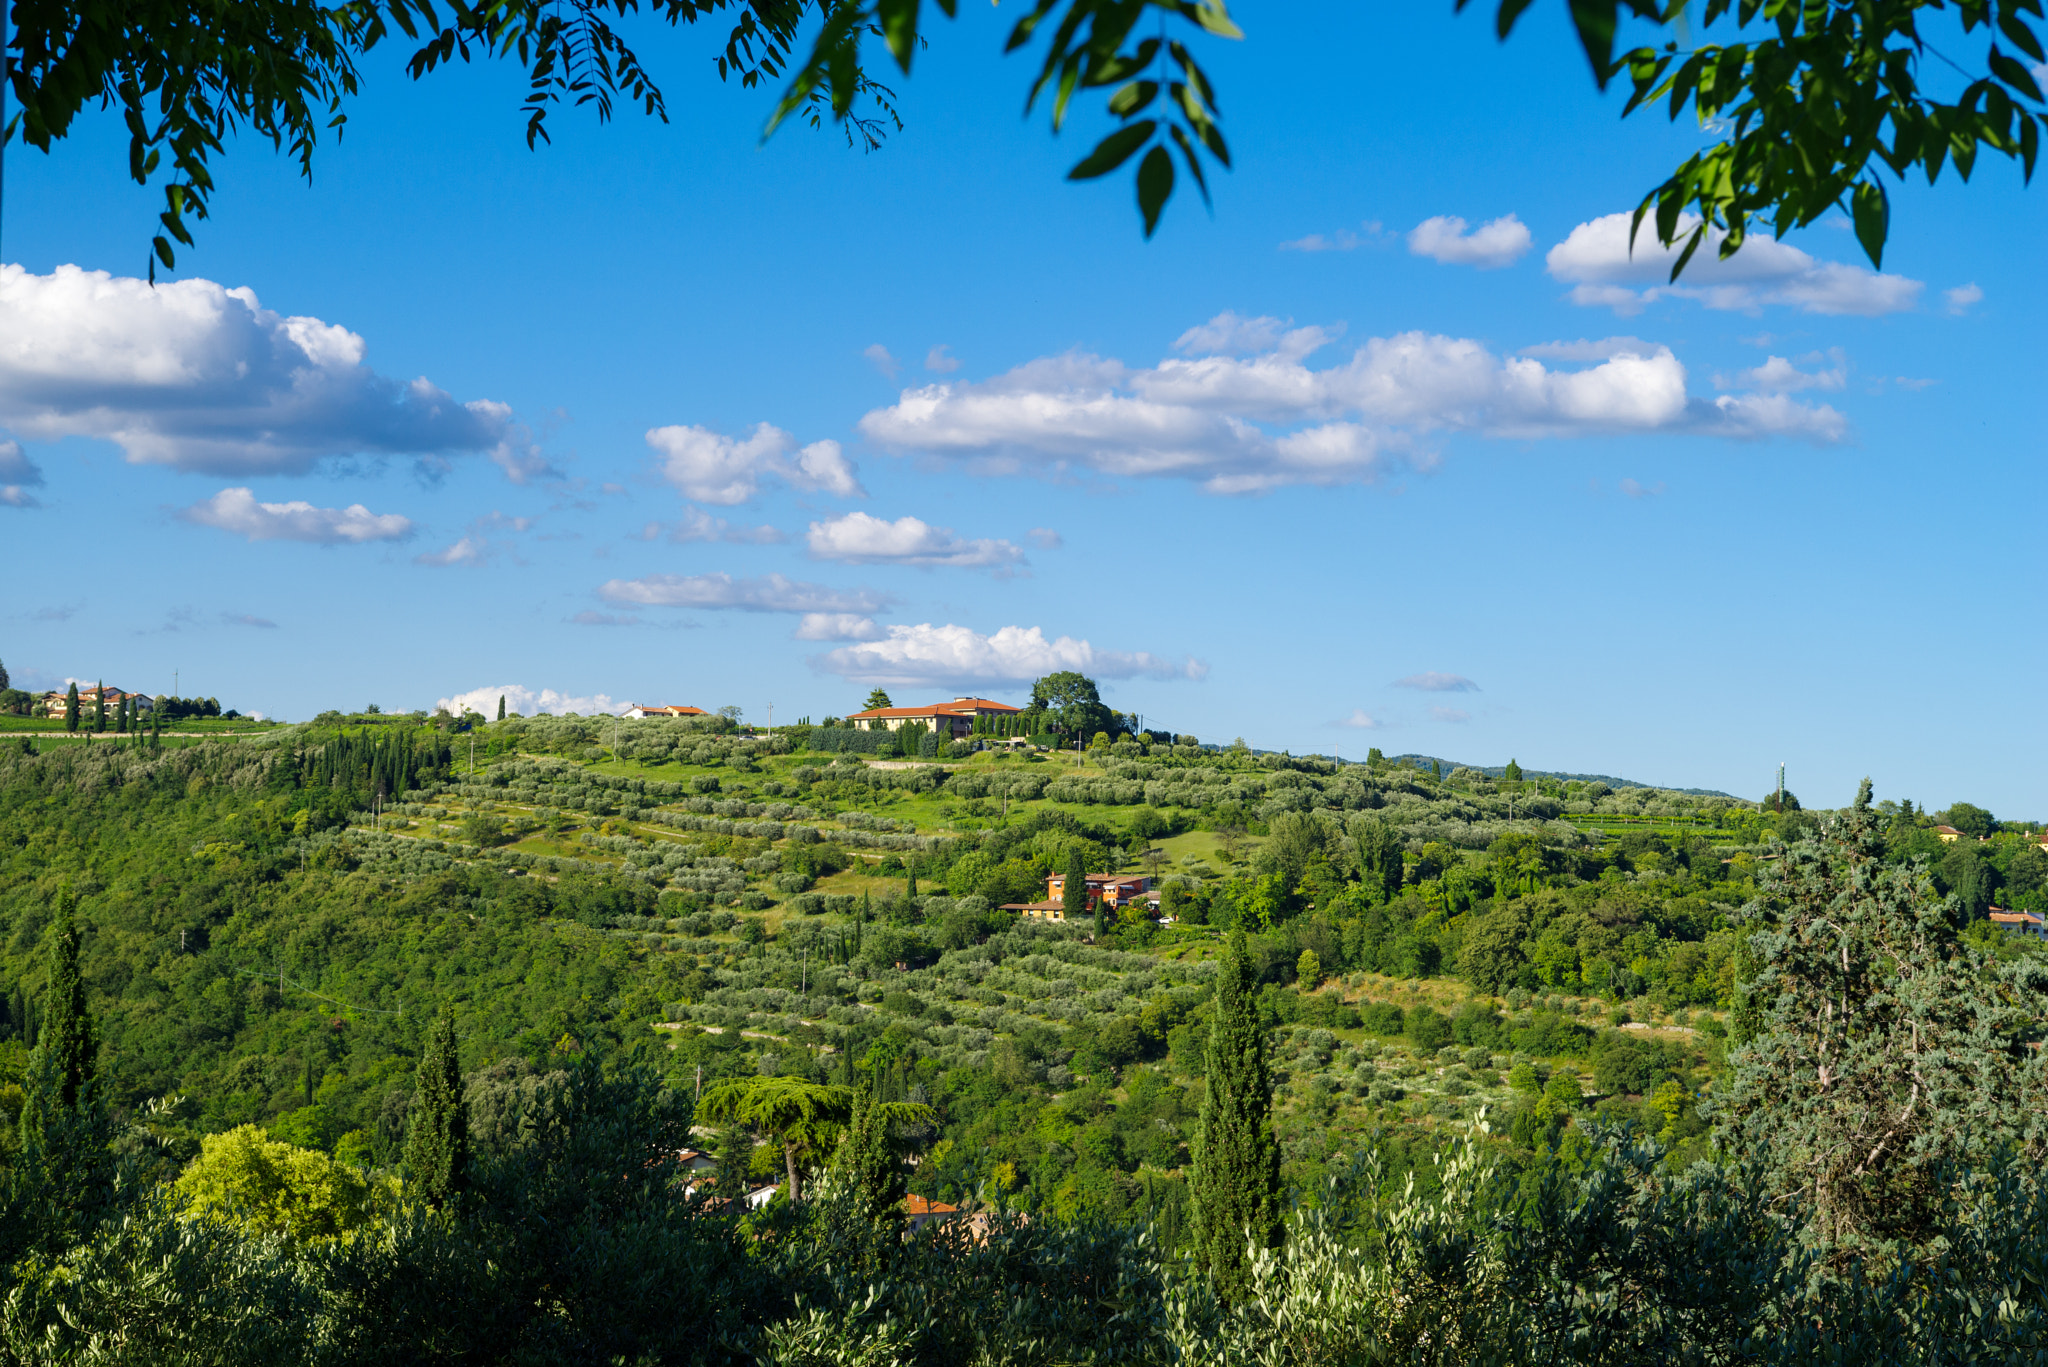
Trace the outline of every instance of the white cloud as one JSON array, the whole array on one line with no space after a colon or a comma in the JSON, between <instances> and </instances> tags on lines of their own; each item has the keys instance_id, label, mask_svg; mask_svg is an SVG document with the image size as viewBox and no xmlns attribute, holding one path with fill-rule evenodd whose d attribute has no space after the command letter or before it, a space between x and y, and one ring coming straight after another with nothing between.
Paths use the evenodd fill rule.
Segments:
<instances>
[{"instance_id":1,"label":"white cloud","mask_svg":"<svg viewBox=\"0 0 2048 1367\"><path fill-rule=\"evenodd\" d=\"M667 539L674 543L713 542L736 544L781 544L788 539L784 533L769 524L749 528L735 525L695 507L686 507L681 518L667 528ZM653 540L664 530L661 523L649 522L640 539Z\"/></svg>"},{"instance_id":2,"label":"white cloud","mask_svg":"<svg viewBox=\"0 0 2048 1367\"><path fill-rule=\"evenodd\" d=\"M1378 729L1382 727L1382 722L1366 713L1363 709L1355 709L1352 713L1331 723L1335 727L1349 729Z\"/></svg>"},{"instance_id":3,"label":"white cloud","mask_svg":"<svg viewBox=\"0 0 2048 1367\"><path fill-rule=\"evenodd\" d=\"M805 492L820 491L843 497L865 494L837 441L823 440L798 448L794 436L763 421L744 438L731 437L700 426L664 426L647 431L645 441L658 453L662 476L687 497L701 503L729 506L745 503L755 496L763 479L772 475Z\"/></svg>"},{"instance_id":4,"label":"white cloud","mask_svg":"<svg viewBox=\"0 0 2048 1367\"><path fill-rule=\"evenodd\" d=\"M1469 712L1453 708L1441 706L1437 706L1430 709L1431 718L1439 723L1459 724L1469 721L1471 716Z\"/></svg>"},{"instance_id":5,"label":"white cloud","mask_svg":"<svg viewBox=\"0 0 2048 1367\"><path fill-rule=\"evenodd\" d=\"M851 613L806 613L793 635L793 639L811 641L871 641L881 639L886 633L868 616Z\"/></svg>"},{"instance_id":6,"label":"white cloud","mask_svg":"<svg viewBox=\"0 0 2048 1367\"><path fill-rule=\"evenodd\" d=\"M812 558L860 564L885 563L966 568L1011 565L1023 561L1023 551L1006 540L960 538L949 528L935 527L911 515L892 522L858 511L840 517L810 524L808 542Z\"/></svg>"},{"instance_id":7,"label":"white cloud","mask_svg":"<svg viewBox=\"0 0 2048 1367\"><path fill-rule=\"evenodd\" d=\"M548 472L503 404L490 401L460 403L423 377L407 382L380 375L365 364L367 345L360 335L311 317L286 317L261 307L253 291L194 278L157 284L66 265L43 277L16 266L0 266L0 422L39 439L80 436L113 441L130 462L225 475L302 473L324 458L351 455L489 453L517 480Z\"/></svg>"},{"instance_id":8,"label":"white cloud","mask_svg":"<svg viewBox=\"0 0 2048 1367\"><path fill-rule=\"evenodd\" d=\"M867 589L843 591L774 574L751 578L737 578L721 572L692 576L657 574L636 579L608 581L598 589L599 597L618 605L683 607L715 610L730 609L759 612L870 614L890 604L889 596Z\"/></svg>"},{"instance_id":9,"label":"white cloud","mask_svg":"<svg viewBox=\"0 0 2048 1367\"><path fill-rule=\"evenodd\" d=\"M1394 686L1429 692L1458 692L1479 691L1479 687L1474 681L1459 675L1433 671L1412 675L1396 680Z\"/></svg>"},{"instance_id":10,"label":"white cloud","mask_svg":"<svg viewBox=\"0 0 2048 1367\"><path fill-rule=\"evenodd\" d=\"M1147 653L1098 650L1089 641L1063 636L1049 641L1039 627L1005 626L989 636L958 625L935 626L928 624L888 626L885 636L868 643L843 647L812 659L815 667L857 682L891 684L1028 680L1059 670L1075 670L1100 678L1202 679L1208 667L1192 658L1176 661Z\"/></svg>"},{"instance_id":11,"label":"white cloud","mask_svg":"<svg viewBox=\"0 0 2048 1367\"><path fill-rule=\"evenodd\" d=\"M1448 264L1470 265L1482 270L1495 269L1510 265L1529 250L1533 241L1530 230L1511 212L1468 231L1467 220L1457 216L1438 216L1427 219L1410 232L1407 239L1410 253Z\"/></svg>"},{"instance_id":12,"label":"white cloud","mask_svg":"<svg viewBox=\"0 0 2048 1367\"><path fill-rule=\"evenodd\" d=\"M1355 232L1341 229L1330 235L1315 233L1296 239L1280 243L1278 249L1282 251L1294 251L1311 253L1329 251L1349 251L1358 248L1361 240Z\"/></svg>"},{"instance_id":13,"label":"white cloud","mask_svg":"<svg viewBox=\"0 0 2048 1367\"><path fill-rule=\"evenodd\" d=\"M1228 310L1182 333L1173 344L1173 351L1195 356L1271 353L1293 360L1304 357L1336 340L1344 332L1341 326L1329 329L1318 326L1295 328L1292 321L1269 316L1246 318Z\"/></svg>"},{"instance_id":14,"label":"white cloud","mask_svg":"<svg viewBox=\"0 0 2048 1367\"><path fill-rule=\"evenodd\" d=\"M1646 486L1632 478L1624 478L1619 484L1620 492L1632 499L1641 499L1661 495L1667 488L1661 481L1653 486Z\"/></svg>"},{"instance_id":15,"label":"white cloud","mask_svg":"<svg viewBox=\"0 0 2048 1367\"><path fill-rule=\"evenodd\" d=\"M1532 357L1498 357L1477 341L1414 332L1367 340L1344 362L1318 369L1307 361L1335 332L1226 313L1180 336L1175 349L1192 354L1142 369L1081 352L1035 360L987 381L940 384L905 390L895 405L869 412L859 423L863 434L884 447L972 460L991 473L1030 470L1055 474L1077 466L1118 477L1170 477L1197 481L1212 493L1252 493L1288 485L1365 484L1433 460L1421 437L1446 430L1516 438L1662 432L1752 437L1782 432L1821 441L1839 440L1847 421L1834 410L1691 399L1685 368L1668 348L1610 338L1597 365L1555 369Z\"/></svg>"},{"instance_id":16,"label":"white cloud","mask_svg":"<svg viewBox=\"0 0 2048 1367\"><path fill-rule=\"evenodd\" d=\"M416 564L440 567L481 565L489 556L490 546L486 538L473 534L463 536L442 551L424 552L414 558Z\"/></svg>"},{"instance_id":17,"label":"white cloud","mask_svg":"<svg viewBox=\"0 0 2048 1367\"><path fill-rule=\"evenodd\" d=\"M1629 355L1652 355L1662 349L1660 345L1625 335L1592 340L1560 341L1523 347L1517 354L1526 357L1573 362L1598 362Z\"/></svg>"},{"instance_id":18,"label":"white cloud","mask_svg":"<svg viewBox=\"0 0 2048 1367\"><path fill-rule=\"evenodd\" d=\"M924 363L924 369L934 373L952 373L960 368L960 361L951 355L949 345L939 344L930 348Z\"/></svg>"},{"instance_id":19,"label":"white cloud","mask_svg":"<svg viewBox=\"0 0 2048 1367\"><path fill-rule=\"evenodd\" d=\"M1923 288L1922 282L1842 263L1822 261L1793 246L1764 235L1751 235L1733 257L1723 261L1717 254L1723 235L1710 232L1676 284L1666 283L1682 248L1667 248L1657 241L1653 223L1647 219L1630 249L1631 213L1616 213L1580 224L1546 255L1546 266L1552 277L1575 286L1569 298L1580 305L1611 308L1627 316L1664 296L1693 299L1712 309L1754 312L1769 304L1820 314L1872 316L1913 309ZM1681 218L1681 233L1689 233L1697 218Z\"/></svg>"},{"instance_id":20,"label":"white cloud","mask_svg":"<svg viewBox=\"0 0 2048 1367\"><path fill-rule=\"evenodd\" d=\"M886 379L893 381L901 368L901 362L894 357L884 345L877 343L864 348L861 354Z\"/></svg>"},{"instance_id":21,"label":"white cloud","mask_svg":"<svg viewBox=\"0 0 2048 1367\"><path fill-rule=\"evenodd\" d=\"M488 718L496 718L499 697L505 698L508 712L528 716L540 713L595 715L615 712L624 706L605 694L574 696L548 689L535 690L519 685L500 685L475 689L437 700L436 707L460 716L466 711L474 711Z\"/></svg>"},{"instance_id":22,"label":"white cloud","mask_svg":"<svg viewBox=\"0 0 2048 1367\"><path fill-rule=\"evenodd\" d=\"M1731 376L1716 375L1715 382L1719 387L1748 389L1764 395L1779 395L1812 389L1839 390L1846 385L1847 363L1840 349L1824 353L1816 353L1800 358L1802 364L1832 363L1825 370L1803 371L1793 361L1773 354L1761 365L1738 372Z\"/></svg>"},{"instance_id":23,"label":"white cloud","mask_svg":"<svg viewBox=\"0 0 2048 1367\"><path fill-rule=\"evenodd\" d=\"M1961 316L1967 313L1969 309L1984 298L1984 291L1977 284L1971 283L1944 291L1945 311L1952 316Z\"/></svg>"},{"instance_id":24,"label":"white cloud","mask_svg":"<svg viewBox=\"0 0 2048 1367\"><path fill-rule=\"evenodd\" d=\"M1300 238L1278 244L1278 250L1312 253L1331 251L1351 251L1363 245L1376 245L1388 239L1383 225L1379 220L1365 220L1360 225L1362 232L1340 229L1330 234L1312 233Z\"/></svg>"},{"instance_id":25,"label":"white cloud","mask_svg":"<svg viewBox=\"0 0 2048 1367\"><path fill-rule=\"evenodd\" d=\"M0 441L0 505L24 508L38 506L38 501L26 491L27 486L41 485L44 481L42 471L27 456L19 444L12 441Z\"/></svg>"},{"instance_id":26,"label":"white cloud","mask_svg":"<svg viewBox=\"0 0 2048 1367\"><path fill-rule=\"evenodd\" d=\"M362 503L343 508L322 508L303 501L259 503L248 487L229 488L180 512L182 519L246 537L250 541L288 540L320 544L358 544L409 539L414 529L410 519L398 514L372 514Z\"/></svg>"},{"instance_id":27,"label":"white cloud","mask_svg":"<svg viewBox=\"0 0 2048 1367\"><path fill-rule=\"evenodd\" d=\"M1056 530L1048 528L1031 528L1027 535L1035 547L1046 550L1054 550L1063 547L1063 538Z\"/></svg>"}]
</instances>

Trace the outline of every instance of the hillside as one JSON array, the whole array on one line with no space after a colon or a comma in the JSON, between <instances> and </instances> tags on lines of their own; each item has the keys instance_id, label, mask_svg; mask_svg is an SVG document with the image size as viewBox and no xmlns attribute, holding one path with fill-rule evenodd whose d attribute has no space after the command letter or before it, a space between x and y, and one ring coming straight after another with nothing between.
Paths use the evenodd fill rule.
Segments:
<instances>
[{"instance_id":1,"label":"hillside","mask_svg":"<svg viewBox=\"0 0 2048 1367\"><path fill-rule=\"evenodd\" d=\"M0 997L16 1046L34 1028L42 930L67 895L87 930L85 963L120 1104L180 1098L153 1123L188 1152L198 1136L252 1120L293 1142L384 1165L396 1161L424 1021L444 1004L456 1010L472 1089L517 1088L586 1054L651 1062L682 1086L765 1070L871 1084L886 1096L932 1100L942 1117L913 1187L957 1199L995 1182L1063 1212L1176 1208L1198 1099L1211 963L1231 927L1247 929L1262 963L1289 1178L1306 1191L1367 1132L1426 1133L1487 1108L1523 1152L1592 1110L1680 1135L1698 1131L1690 1099L1717 1066L1734 974L1731 914L1747 898L1758 843L1799 821L1733 799L1533 777L1511 784L1460 767L1439 780L1404 764L1351 765L1124 739L1084 755L980 752L910 763L846 751L856 733L794 728L763 739L706 722L514 719L459 736L446 718L362 717L160 749L55 744L0 753ZM1002 904L1037 899L1075 851L1089 870L1147 873L1161 885L1166 925L1142 916L1067 924L1019 918Z\"/></svg>"}]
</instances>

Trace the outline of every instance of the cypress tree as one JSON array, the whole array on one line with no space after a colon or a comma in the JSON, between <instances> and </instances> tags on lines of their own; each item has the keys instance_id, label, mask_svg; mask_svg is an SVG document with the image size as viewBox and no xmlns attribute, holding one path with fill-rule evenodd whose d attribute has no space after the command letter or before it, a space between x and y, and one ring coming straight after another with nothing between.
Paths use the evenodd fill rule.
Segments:
<instances>
[{"instance_id":1,"label":"cypress tree","mask_svg":"<svg viewBox=\"0 0 2048 1367\"><path fill-rule=\"evenodd\" d=\"M1068 922L1078 922L1086 910L1086 889L1085 866L1078 846L1071 846L1068 853L1062 888L1062 914Z\"/></svg>"},{"instance_id":2,"label":"cypress tree","mask_svg":"<svg viewBox=\"0 0 2048 1367\"><path fill-rule=\"evenodd\" d=\"M65 724L67 732L76 732L80 721L79 710L80 706L78 689L75 681L69 684L66 697Z\"/></svg>"},{"instance_id":3,"label":"cypress tree","mask_svg":"<svg viewBox=\"0 0 2048 1367\"><path fill-rule=\"evenodd\" d=\"M108 722L104 682L102 678L96 686L95 711L93 729L94 733L103 733L107 730Z\"/></svg>"},{"instance_id":4,"label":"cypress tree","mask_svg":"<svg viewBox=\"0 0 2048 1367\"><path fill-rule=\"evenodd\" d=\"M1281 1240L1279 1153L1271 1118L1271 1085L1254 993L1258 982L1242 930L1233 930L1216 987L1206 1057L1206 1091L1193 1147L1192 1189L1197 1257L1207 1268L1219 1293L1228 1299L1240 1299L1250 1287L1251 1247L1276 1248Z\"/></svg>"},{"instance_id":5,"label":"cypress tree","mask_svg":"<svg viewBox=\"0 0 2048 1367\"><path fill-rule=\"evenodd\" d=\"M855 1208L875 1224L893 1224L899 1217L904 1184L901 1169L891 1148L887 1123L869 1088L856 1089L850 1118L834 1158L835 1173Z\"/></svg>"},{"instance_id":6,"label":"cypress tree","mask_svg":"<svg viewBox=\"0 0 2048 1367\"><path fill-rule=\"evenodd\" d=\"M445 1007L429 1029L418 1073L404 1160L414 1186L428 1205L438 1208L448 1204L466 1185L469 1152L467 1108L457 1053L452 1011Z\"/></svg>"},{"instance_id":7,"label":"cypress tree","mask_svg":"<svg viewBox=\"0 0 2048 1367\"><path fill-rule=\"evenodd\" d=\"M496 720L501 721L505 719L507 714L506 701L506 697L502 694L498 700Z\"/></svg>"},{"instance_id":8,"label":"cypress tree","mask_svg":"<svg viewBox=\"0 0 2048 1367\"><path fill-rule=\"evenodd\" d=\"M56 1070L58 1095L65 1109L77 1109L81 1095L88 1094L96 1075L97 1045L79 963L79 935L66 909L52 932L44 1024L39 1045L49 1051Z\"/></svg>"}]
</instances>

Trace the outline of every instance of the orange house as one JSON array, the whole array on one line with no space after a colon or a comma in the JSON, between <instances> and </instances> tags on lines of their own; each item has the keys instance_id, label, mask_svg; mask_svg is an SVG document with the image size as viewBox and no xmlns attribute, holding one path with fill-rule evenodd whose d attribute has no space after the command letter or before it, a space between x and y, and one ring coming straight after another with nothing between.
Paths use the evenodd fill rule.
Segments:
<instances>
[{"instance_id":1,"label":"orange house","mask_svg":"<svg viewBox=\"0 0 2048 1367\"><path fill-rule=\"evenodd\" d=\"M1112 908L1118 907L1131 900L1142 897L1150 891L1150 880L1141 875L1085 874L1086 901L1100 900ZM1052 873L1047 879L1047 897L1053 901L1063 901L1065 888L1065 875Z\"/></svg>"},{"instance_id":2,"label":"orange house","mask_svg":"<svg viewBox=\"0 0 2048 1367\"><path fill-rule=\"evenodd\" d=\"M983 698L961 696L948 703L935 704L923 707L870 709L850 715L845 719L850 725L871 730L895 730L911 722L921 722L938 735L956 739L970 734L978 717L996 718L1018 714L1022 709Z\"/></svg>"}]
</instances>

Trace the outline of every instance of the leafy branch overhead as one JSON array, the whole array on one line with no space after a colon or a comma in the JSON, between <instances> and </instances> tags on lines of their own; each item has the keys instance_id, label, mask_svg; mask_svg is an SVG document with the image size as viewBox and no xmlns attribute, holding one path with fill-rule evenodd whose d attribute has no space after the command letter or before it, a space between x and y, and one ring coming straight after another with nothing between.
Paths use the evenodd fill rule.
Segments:
<instances>
[{"instance_id":1,"label":"leafy branch overhead","mask_svg":"<svg viewBox=\"0 0 2048 1367\"><path fill-rule=\"evenodd\" d=\"M664 92L617 25L647 17L676 28L722 17L732 25L713 63L720 79L748 89L786 81L767 131L794 117L840 125L850 143L873 149L900 123L892 90L871 78L861 45L878 37L906 77L923 40L926 0L648 0L568 0L242 0L14 0L8 88L21 110L12 133L48 152L90 102L121 111L128 133L129 175L140 185L164 178L151 266L171 265L214 199L213 161L231 134L248 129L290 153L308 178L319 137L345 131L347 101L359 92L358 59L395 37L415 45L406 66L417 80L458 59L516 60L528 75L523 110L529 147L548 138L547 118L560 107L589 108L603 122L622 101L666 122ZM1985 148L2017 161L2030 179L2039 150L2044 98L2029 63L2043 63L2042 0L1564 0L1600 88L1626 73L1631 114L1662 103L1673 120L1688 109L1715 142L1689 157L1639 203L1634 227L1649 221L1663 244L1683 243L1674 278L1706 242L1733 256L1755 224L1781 235L1839 209L1849 214L1868 257L1880 265L1891 213L1881 171L1936 179L1950 162L1966 180ZM1067 174L1094 180L1131 164L1144 233L1152 235L1183 169L1207 202L1206 158L1229 168L1215 88L1182 36L1243 37L1222 0L1035 0L1007 37L1006 52L1047 42L1024 109L1048 101L1054 131L1064 127L1077 91L1107 91L1104 108L1118 123ZM1497 0L1496 31L1505 39L1534 0ZM1650 31L1655 40L1618 52L1625 26ZM1940 48L1952 35L1983 48L1957 56ZM1731 41L1695 41L1719 25ZM930 0L952 19L959 0ZM803 31L813 31L808 54L797 58Z\"/></svg>"},{"instance_id":2,"label":"leafy branch overhead","mask_svg":"<svg viewBox=\"0 0 2048 1367\"><path fill-rule=\"evenodd\" d=\"M1753 220L1779 235L1845 210L1871 263L1881 266L1891 210L1879 167L1903 179L1917 168L1932 185L1948 162L1967 181L1983 148L2017 160L2029 181L2040 149L2043 93L2034 75L2013 53L2041 64L2042 0L1568 0L1570 14L1601 89L1625 71L1632 87L1625 114L1663 103L1674 122L1689 107L1702 128L1724 136L1687 159L1639 203L1632 227L1651 217L1659 242L1685 245L1671 272L1674 280L1703 243L1716 239L1723 259L1741 249ZM1974 68L1943 51L1924 28L1934 23L1986 44ZM1674 31L1674 39L1614 53L1624 17ZM1532 0L1499 0L1496 29L1504 39ZM1734 42L1694 43L1695 31L1732 20ZM1937 80L1962 85L1951 99L1929 92L1922 70L1931 59Z\"/></svg>"}]
</instances>

